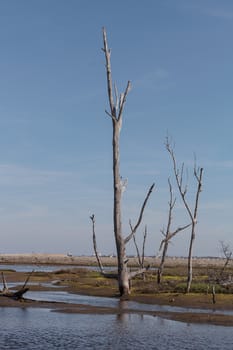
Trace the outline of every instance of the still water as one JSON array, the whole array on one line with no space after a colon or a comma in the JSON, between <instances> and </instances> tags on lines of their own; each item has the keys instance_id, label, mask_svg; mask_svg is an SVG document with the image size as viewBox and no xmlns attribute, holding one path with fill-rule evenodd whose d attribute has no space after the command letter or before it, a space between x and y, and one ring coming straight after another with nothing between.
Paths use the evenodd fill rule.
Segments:
<instances>
[{"instance_id":1,"label":"still water","mask_svg":"<svg viewBox=\"0 0 233 350\"><path fill-rule=\"evenodd\" d=\"M48 350L57 349L67 349L71 350L76 349L122 349L126 350L145 349L172 350L191 349L217 349L228 350L233 348L232 341L232 327L227 327L187 324L179 322L162 319L158 317L133 315L125 315L121 316L111 315L86 315L57 313L46 309L37 309L27 308L23 309L13 308L0 308L1 321L0 342L0 349L18 350L23 349L29 350L38 349Z\"/></svg>"},{"instance_id":2,"label":"still water","mask_svg":"<svg viewBox=\"0 0 233 350\"><path fill-rule=\"evenodd\" d=\"M11 350L26 350L41 349L45 350L62 349L99 349L103 350L120 349L128 350L141 349L175 350L210 349L233 349L233 327L188 324L145 315L125 314L120 316L112 315L92 315L66 314L54 312L47 309L19 308L0 308L0 350L6 349ZM119 305L119 300L111 298L101 298L72 294L63 291L56 290L48 292L28 292L27 297L32 299L84 304L115 307ZM132 302L126 302L123 308L142 310L172 311L183 312L184 308L173 308L168 310L169 306L145 305ZM55 266L38 266L38 270L47 272L62 268ZM11 267L16 270L32 271L35 266L16 266ZM185 310L193 312L198 310Z\"/></svg>"}]
</instances>

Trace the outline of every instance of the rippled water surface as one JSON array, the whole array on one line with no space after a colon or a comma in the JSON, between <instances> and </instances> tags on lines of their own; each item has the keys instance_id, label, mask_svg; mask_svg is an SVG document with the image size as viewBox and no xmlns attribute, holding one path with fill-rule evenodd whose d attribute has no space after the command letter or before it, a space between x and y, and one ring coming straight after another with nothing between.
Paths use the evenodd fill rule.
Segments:
<instances>
[{"instance_id":1,"label":"rippled water surface","mask_svg":"<svg viewBox=\"0 0 233 350\"><path fill-rule=\"evenodd\" d=\"M216 326L190 325L183 323L161 319L161 318L148 316L130 315L117 316L113 315L91 315L65 314L53 312L46 309L36 309L0 308L1 321L0 344L0 349L7 349L11 350L18 349L41 349L45 350L58 349L125 349L156 349L160 350L203 349L232 349L232 328Z\"/></svg>"}]
</instances>

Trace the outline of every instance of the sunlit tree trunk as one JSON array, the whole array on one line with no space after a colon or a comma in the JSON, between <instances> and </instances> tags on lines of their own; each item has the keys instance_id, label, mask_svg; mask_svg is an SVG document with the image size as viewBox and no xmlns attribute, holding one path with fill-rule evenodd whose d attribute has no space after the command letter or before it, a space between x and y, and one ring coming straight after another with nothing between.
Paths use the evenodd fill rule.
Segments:
<instances>
[{"instance_id":1,"label":"sunlit tree trunk","mask_svg":"<svg viewBox=\"0 0 233 350\"><path fill-rule=\"evenodd\" d=\"M112 128L113 132L112 137L113 163L113 184L114 200L113 211L114 233L117 253L118 269L118 283L120 295L126 295L130 293L130 279L134 277L137 274L142 273L147 269L141 269L133 273L129 273L127 268L126 245L134 235L142 219L142 215L148 199L152 191L154 184L150 188L141 210L137 224L133 228L131 225L131 232L125 239L122 230L121 207L122 209L121 202L124 184L125 184L120 175L120 151L119 147L120 143L120 134L122 123L122 117L127 95L131 86L130 82L128 81L125 91L119 95L115 84L114 89L113 89L111 69L110 52L107 41L107 37L105 28L103 28L103 41L104 45L103 50L105 55L106 65L107 87L110 111L106 111L107 115L112 119Z\"/></svg>"}]
</instances>

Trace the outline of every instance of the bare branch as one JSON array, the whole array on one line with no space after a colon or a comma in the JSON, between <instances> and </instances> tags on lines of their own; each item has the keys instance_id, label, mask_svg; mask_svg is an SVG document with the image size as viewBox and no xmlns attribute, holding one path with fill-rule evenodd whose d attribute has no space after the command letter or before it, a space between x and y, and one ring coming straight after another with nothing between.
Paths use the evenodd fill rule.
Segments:
<instances>
[{"instance_id":1,"label":"bare branch","mask_svg":"<svg viewBox=\"0 0 233 350\"><path fill-rule=\"evenodd\" d=\"M94 213L90 218L92 222L92 232L93 242L93 246L96 257L101 273L103 273L103 267L97 248L96 238L95 229L95 218Z\"/></svg>"},{"instance_id":2,"label":"bare branch","mask_svg":"<svg viewBox=\"0 0 233 350\"><path fill-rule=\"evenodd\" d=\"M138 262L139 266L142 267L141 257L140 254L138 246L136 241L135 234L132 235L133 239L137 254ZM130 220L129 225L130 223L131 233L133 230L133 228Z\"/></svg>"},{"instance_id":3,"label":"bare branch","mask_svg":"<svg viewBox=\"0 0 233 350\"><path fill-rule=\"evenodd\" d=\"M30 278L34 272L34 270L32 270L27 277L22 288L23 289L24 289L29 281Z\"/></svg>"},{"instance_id":4,"label":"bare branch","mask_svg":"<svg viewBox=\"0 0 233 350\"><path fill-rule=\"evenodd\" d=\"M187 192L187 184L183 190L182 182L183 184L183 169L184 165L182 164L181 170L181 174L179 176L179 170L177 167L174 151L169 142L168 137L166 140L166 148L170 155L173 163L173 168L176 181L177 185L179 191L184 204L187 211L189 215L192 222L194 220L192 212L187 202L185 197Z\"/></svg>"},{"instance_id":5,"label":"bare branch","mask_svg":"<svg viewBox=\"0 0 233 350\"><path fill-rule=\"evenodd\" d=\"M128 243L136 232L142 220L143 215L146 205L151 194L155 185L156 184L152 184L152 185L149 190L141 208L138 220L136 224L132 229L130 234L126 237L124 241L126 245Z\"/></svg>"},{"instance_id":6,"label":"bare branch","mask_svg":"<svg viewBox=\"0 0 233 350\"><path fill-rule=\"evenodd\" d=\"M3 291L9 290L8 289L8 288L6 280L3 272L2 271L2 275L3 287Z\"/></svg>"},{"instance_id":7,"label":"bare branch","mask_svg":"<svg viewBox=\"0 0 233 350\"><path fill-rule=\"evenodd\" d=\"M142 267L144 267L145 253L145 246L147 235L147 226L145 226L145 228L143 236L143 240L142 253L142 260L141 258L142 262Z\"/></svg>"},{"instance_id":8,"label":"bare branch","mask_svg":"<svg viewBox=\"0 0 233 350\"><path fill-rule=\"evenodd\" d=\"M168 182L169 190L170 197L168 205L169 205L168 218L166 232L165 232L164 228L161 232L165 238L161 241L159 249L159 252L162 251L161 259L160 264L158 268L157 275L157 283L160 284L163 272L166 257L169 243L170 243L172 238L181 231L185 229L191 225L191 224L186 225L181 227L178 227L175 231L171 232L172 216L172 212L174 208L176 201L177 200L173 198L173 194L172 185L170 179L171 178L168 178ZM180 181L182 184L183 170L183 166L182 168L180 177Z\"/></svg>"},{"instance_id":9,"label":"bare branch","mask_svg":"<svg viewBox=\"0 0 233 350\"><path fill-rule=\"evenodd\" d=\"M197 212L199 200L199 197L202 190L202 182L203 168L200 168L199 172L198 170L197 172L195 169L194 174L198 183L198 185L196 195L195 201L194 216L194 220L196 221L197 216Z\"/></svg>"},{"instance_id":10,"label":"bare branch","mask_svg":"<svg viewBox=\"0 0 233 350\"><path fill-rule=\"evenodd\" d=\"M97 249L96 237L95 230L95 218L94 213L90 218L92 222L92 226L93 240L93 244L94 250L98 264L100 271L103 276L107 278L111 278L116 279L118 278L118 274L116 273L109 273L105 272Z\"/></svg>"},{"instance_id":11,"label":"bare branch","mask_svg":"<svg viewBox=\"0 0 233 350\"><path fill-rule=\"evenodd\" d=\"M117 87L116 83L114 83L114 87L115 99L116 103L115 101L116 111L117 113L119 109L119 96Z\"/></svg>"},{"instance_id":12,"label":"bare branch","mask_svg":"<svg viewBox=\"0 0 233 350\"><path fill-rule=\"evenodd\" d=\"M111 66L110 55L110 51L108 47L107 37L106 30L105 28L102 29L103 33L103 38L104 46L103 50L105 54L106 63L107 81L108 94L110 107L111 111L111 115L116 118L115 108L113 95L112 86L112 81Z\"/></svg>"},{"instance_id":13,"label":"bare branch","mask_svg":"<svg viewBox=\"0 0 233 350\"><path fill-rule=\"evenodd\" d=\"M110 113L106 110L105 109L105 113L110 117L111 117L112 120L116 122L117 121L116 117L115 117Z\"/></svg>"},{"instance_id":14,"label":"bare branch","mask_svg":"<svg viewBox=\"0 0 233 350\"><path fill-rule=\"evenodd\" d=\"M118 119L121 119L122 117L123 110L126 100L126 98L131 88L131 83L132 82L128 81L125 91L122 95L121 93L119 105L119 110Z\"/></svg>"},{"instance_id":15,"label":"bare branch","mask_svg":"<svg viewBox=\"0 0 233 350\"><path fill-rule=\"evenodd\" d=\"M150 266L149 264L146 268L142 268L138 270L130 272L129 275L129 279L131 279L140 274L142 274L146 272L150 267Z\"/></svg>"},{"instance_id":16,"label":"bare branch","mask_svg":"<svg viewBox=\"0 0 233 350\"><path fill-rule=\"evenodd\" d=\"M173 163L173 168L176 181L178 189L184 205L189 216L191 220L191 234L189 247L188 260L188 270L187 283L187 287L186 291L189 292L190 290L192 279L192 253L193 245L195 238L195 227L197 223L197 213L199 201L199 197L202 189L202 182L203 168L196 168L196 157L194 163L194 176L197 182L197 188L195 197L194 202L194 210L192 210L189 204L186 199L187 188L187 184L183 188L183 163L182 165L181 172L180 176L177 166L173 148L171 146L167 136L166 141L166 148L170 155Z\"/></svg>"}]
</instances>

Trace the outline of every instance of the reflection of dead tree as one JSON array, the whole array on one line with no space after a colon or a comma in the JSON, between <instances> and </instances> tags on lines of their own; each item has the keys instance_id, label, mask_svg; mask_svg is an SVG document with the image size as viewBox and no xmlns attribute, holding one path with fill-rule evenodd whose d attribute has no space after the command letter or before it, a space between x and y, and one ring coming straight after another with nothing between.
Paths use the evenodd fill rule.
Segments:
<instances>
[{"instance_id":1,"label":"reflection of dead tree","mask_svg":"<svg viewBox=\"0 0 233 350\"><path fill-rule=\"evenodd\" d=\"M123 237L121 216L121 204L122 194L125 188L125 181L122 181L122 178L120 174L120 133L122 125L123 113L126 101L126 99L131 87L130 81L128 81L124 92L119 95L115 84L113 87L111 67L111 61L110 59L111 53L108 47L107 36L105 28L103 28L103 50L105 57L105 62L107 82L107 91L108 95L109 109L106 113L110 118L112 122L112 132L113 176L113 191L114 195L113 206L113 214L114 234L117 253L118 271L118 284L120 295L126 295L130 293L130 279L137 274L142 273L145 269L132 272L128 272L127 264L128 260L126 256L126 245L132 238L141 222L146 203L153 189L154 185L150 188L141 210L137 224L131 229L131 233L125 238ZM90 218L94 227L94 216Z\"/></svg>"},{"instance_id":2,"label":"reflection of dead tree","mask_svg":"<svg viewBox=\"0 0 233 350\"><path fill-rule=\"evenodd\" d=\"M168 220L166 230L161 230L162 235L163 234L164 238L161 242L160 246L159 251L162 251L161 259L160 264L158 268L157 275L157 283L160 284L165 262L166 257L169 243L170 243L172 238L174 237L180 232L184 230L190 226L192 224L188 224L184 226L180 227L178 227L175 231L171 232L172 216L172 212L174 208L176 201L176 200L173 196L172 186L169 178L168 181L170 197L169 203Z\"/></svg>"},{"instance_id":3,"label":"reflection of dead tree","mask_svg":"<svg viewBox=\"0 0 233 350\"><path fill-rule=\"evenodd\" d=\"M33 270L27 277L22 287L15 292L9 290L3 271L2 274L3 289L4 290L0 291L0 296L8 297L19 300L22 299L24 294L30 289L26 287L26 286L33 272Z\"/></svg>"},{"instance_id":4,"label":"reflection of dead tree","mask_svg":"<svg viewBox=\"0 0 233 350\"><path fill-rule=\"evenodd\" d=\"M187 283L186 292L189 293L192 281L192 259L193 245L195 238L195 232L197 221L197 214L198 210L199 198L202 188L202 180L203 168L197 168L195 163L194 166L194 176L196 180L197 184L197 188L194 203L194 208L193 210L187 200L187 184L184 185L183 182L184 162L182 165L180 170L177 166L176 160L173 148L172 147L167 137L166 142L166 147L171 157L173 164L173 168L176 181L178 189L184 205L189 216L191 220L191 234L189 247L188 260L188 270Z\"/></svg>"}]
</instances>

